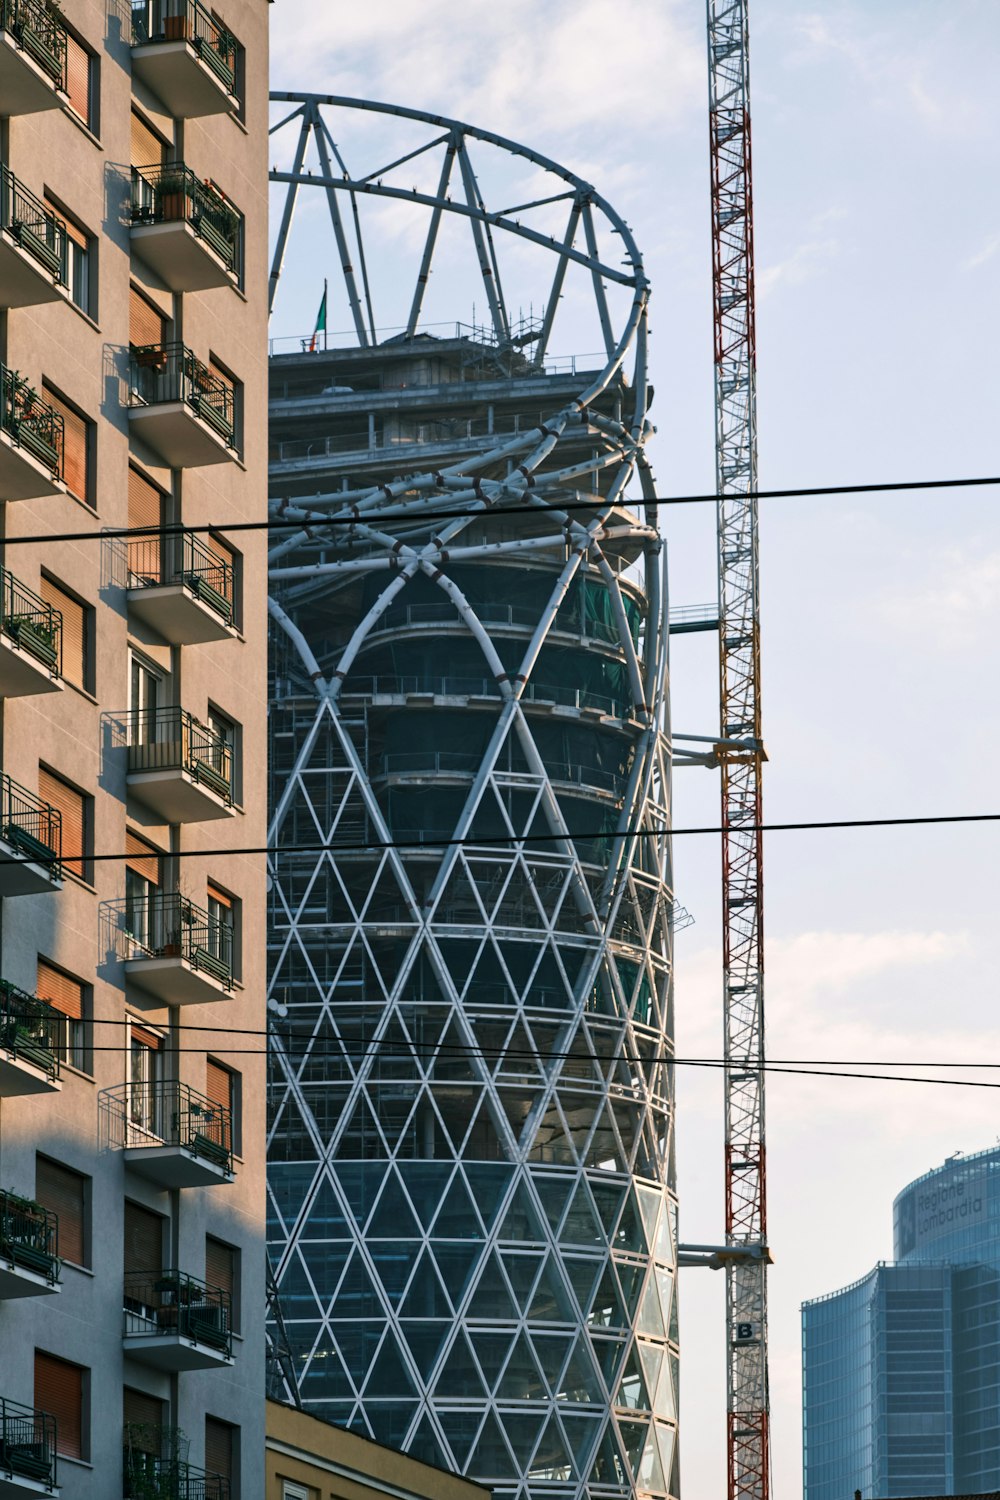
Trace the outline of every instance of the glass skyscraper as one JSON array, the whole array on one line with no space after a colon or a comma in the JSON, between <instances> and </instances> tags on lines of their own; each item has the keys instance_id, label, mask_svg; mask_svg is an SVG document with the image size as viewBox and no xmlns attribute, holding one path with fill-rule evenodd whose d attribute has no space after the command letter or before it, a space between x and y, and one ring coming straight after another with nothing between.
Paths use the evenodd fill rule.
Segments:
<instances>
[{"instance_id":1,"label":"glass skyscraper","mask_svg":"<svg viewBox=\"0 0 1000 1500\"><path fill-rule=\"evenodd\" d=\"M838 1500L859 1490L865 1498L982 1493L1000 1488L1000 1152L999 1148L951 1159L909 1185L894 1201L894 1262L880 1264L865 1278L842 1290L803 1306L803 1390L805 1500Z\"/></svg>"}]
</instances>

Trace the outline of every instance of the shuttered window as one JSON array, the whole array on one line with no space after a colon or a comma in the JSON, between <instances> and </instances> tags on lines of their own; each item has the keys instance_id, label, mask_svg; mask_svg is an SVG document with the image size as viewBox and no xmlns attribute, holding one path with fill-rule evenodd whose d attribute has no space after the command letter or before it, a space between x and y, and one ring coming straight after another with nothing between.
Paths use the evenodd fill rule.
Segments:
<instances>
[{"instance_id":1,"label":"shuttered window","mask_svg":"<svg viewBox=\"0 0 1000 1500\"><path fill-rule=\"evenodd\" d=\"M231 1137L223 1143L239 1155L241 1148L240 1112L240 1076L227 1067L217 1062L208 1057L206 1073L206 1095L213 1103L230 1111Z\"/></svg>"},{"instance_id":2,"label":"shuttered window","mask_svg":"<svg viewBox=\"0 0 1000 1500\"><path fill-rule=\"evenodd\" d=\"M89 1013L89 999L87 986L39 956L37 965L35 993L67 1018L66 1033L60 1051L63 1060L84 1071L91 1072L88 1029Z\"/></svg>"},{"instance_id":3,"label":"shuttered window","mask_svg":"<svg viewBox=\"0 0 1000 1500\"><path fill-rule=\"evenodd\" d=\"M123 1390L123 1422L130 1430L127 1434L127 1443L133 1450L160 1456L161 1448L161 1438L158 1430L164 1426L166 1404L163 1400L125 1386Z\"/></svg>"},{"instance_id":4,"label":"shuttered window","mask_svg":"<svg viewBox=\"0 0 1000 1500\"><path fill-rule=\"evenodd\" d=\"M131 166L136 167L165 164L167 155L167 145L138 112L133 111L131 115Z\"/></svg>"},{"instance_id":5,"label":"shuttered window","mask_svg":"<svg viewBox=\"0 0 1000 1500\"><path fill-rule=\"evenodd\" d=\"M234 1332L239 1332L238 1297L238 1271L239 1251L207 1235L206 1240L206 1258L205 1281L211 1285L229 1293L231 1304L231 1325Z\"/></svg>"},{"instance_id":6,"label":"shuttered window","mask_svg":"<svg viewBox=\"0 0 1000 1500\"><path fill-rule=\"evenodd\" d=\"M64 222L68 240L68 283L71 298L82 311L88 314L92 314L91 299L90 269L94 238L73 222L59 205L46 196L45 201L46 207Z\"/></svg>"},{"instance_id":7,"label":"shuttered window","mask_svg":"<svg viewBox=\"0 0 1000 1500\"><path fill-rule=\"evenodd\" d=\"M242 430L241 417L242 385L224 367L217 363L211 356L208 361L208 368L213 377L223 384L230 396L230 409L235 441L238 448L242 448Z\"/></svg>"},{"instance_id":8,"label":"shuttered window","mask_svg":"<svg viewBox=\"0 0 1000 1500\"><path fill-rule=\"evenodd\" d=\"M69 492L77 498L89 503L91 491L89 480L90 474L90 434L91 424L52 390L45 386L44 394L46 400L63 418L63 475Z\"/></svg>"},{"instance_id":9,"label":"shuttered window","mask_svg":"<svg viewBox=\"0 0 1000 1500\"><path fill-rule=\"evenodd\" d=\"M230 1424L210 1416L205 1417L205 1467L208 1472L217 1474L231 1481L234 1477L234 1458L235 1440L238 1430Z\"/></svg>"},{"instance_id":10,"label":"shuttered window","mask_svg":"<svg viewBox=\"0 0 1000 1500\"><path fill-rule=\"evenodd\" d=\"M83 1368L36 1349L34 1364L34 1407L54 1415L57 1426L57 1452L71 1458L85 1459L84 1386L85 1372Z\"/></svg>"},{"instance_id":11,"label":"shuttered window","mask_svg":"<svg viewBox=\"0 0 1000 1500\"><path fill-rule=\"evenodd\" d=\"M38 591L45 602L60 612L62 619L62 672L67 681L86 690L91 690L89 641L90 631L90 610L43 573Z\"/></svg>"},{"instance_id":12,"label":"shuttered window","mask_svg":"<svg viewBox=\"0 0 1000 1500\"><path fill-rule=\"evenodd\" d=\"M38 784L39 797L59 810L62 816L62 859L65 870L81 879L89 879L87 838L88 810L89 797L50 771L40 766Z\"/></svg>"},{"instance_id":13,"label":"shuttered window","mask_svg":"<svg viewBox=\"0 0 1000 1500\"><path fill-rule=\"evenodd\" d=\"M92 54L74 37L67 32L67 89L69 107L92 129L94 121L94 82L96 64Z\"/></svg>"},{"instance_id":14,"label":"shuttered window","mask_svg":"<svg viewBox=\"0 0 1000 1500\"><path fill-rule=\"evenodd\" d=\"M135 469L130 467L128 490L128 525L130 529L142 527L159 526L163 523L163 496L160 490ZM162 579L161 537L149 535L128 542L128 566L130 586L161 583Z\"/></svg>"},{"instance_id":15,"label":"shuttered window","mask_svg":"<svg viewBox=\"0 0 1000 1500\"><path fill-rule=\"evenodd\" d=\"M212 534L203 538L208 551L212 556L217 566L209 569L206 581L219 593L229 600L232 610L232 623L239 624L237 609L238 599L236 585L236 553L227 543Z\"/></svg>"},{"instance_id":16,"label":"shuttered window","mask_svg":"<svg viewBox=\"0 0 1000 1500\"><path fill-rule=\"evenodd\" d=\"M151 885L157 887L160 883L160 853L150 844L130 830L126 830L125 852L126 856L126 867Z\"/></svg>"},{"instance_id":17,"label":"shuttered window","mask_svg":"<svg viewBox=\"0 0 1000 1500\"><path fill-rule=\"evenodd\" d=\"M166 319L163 314L141 295L135 287L131 287L129 309L129 338L132 345L137 347L166 342Z\"/></svg>"},{"instance_id":18,"label":"shuttered window","mask_svg":"<svg viewBox=\"0 0 1000 1500\"><path fill-rule=\"evenodd\" d=\"M124 1221L124 1269L126 1273L136 1273L154 1279L160 1276L162 1269L163 1217L126 1200Z\"/></svg>"},{"instance_id":19,"label":"shuttered window","mask_svg":"<svg viewBox=\"0 0 1000 1500\"><path fill-rule=\"evenodd\" d=\"M58 1215L58 1250L61 1258L79 1266L90 1266L86 1240L86 1197L87 1179L80 1174L42 1156L36 1158L36 1177L35 1198L43 1206Z\"/></svg>"}]
</instances>

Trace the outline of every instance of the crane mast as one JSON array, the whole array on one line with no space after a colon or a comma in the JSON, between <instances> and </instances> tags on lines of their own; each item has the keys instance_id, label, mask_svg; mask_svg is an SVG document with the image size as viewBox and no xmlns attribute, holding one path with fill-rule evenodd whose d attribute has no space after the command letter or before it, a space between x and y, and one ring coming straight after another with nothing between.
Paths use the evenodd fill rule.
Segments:
<instances>
[{"instance_id":1,"label":"crane mast","mask_svg":"<svg viewBox=\"0 0 1000 1500\"><path fill-rule=\"evenodd\" d=\"M723 963L724 967L726 1326L728 1374L728 1500L767 1500L770 1491L766 1276L767 1263L764 1080L763 898L761 788L764 755L761 734L755 329L748 37L748 0L707 0L715 334L715 379L721 736Z\"/></svg>"}]
</instances>

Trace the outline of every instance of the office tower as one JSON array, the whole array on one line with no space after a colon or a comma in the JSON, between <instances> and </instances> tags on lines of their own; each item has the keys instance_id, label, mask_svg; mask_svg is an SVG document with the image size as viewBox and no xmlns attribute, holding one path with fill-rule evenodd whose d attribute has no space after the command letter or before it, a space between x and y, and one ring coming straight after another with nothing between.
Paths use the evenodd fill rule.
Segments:
<instances>
[{"instance_id":1,"label":"office tower","mask_svg":"<svg viewBox=\"0 0 1000 1500\"><path fill-rule=\"evenodd\" d=\"M265 582L263 534L230 529L265 518L267 4L262 0L223 0L213 12L197 1L0 0L0 429L2 802L0 832L0 1493L94 1496L263 1496L263 1144L264 884L261 860L228 851L262 843L265 826Z\"/></svg>"}]
</instances>

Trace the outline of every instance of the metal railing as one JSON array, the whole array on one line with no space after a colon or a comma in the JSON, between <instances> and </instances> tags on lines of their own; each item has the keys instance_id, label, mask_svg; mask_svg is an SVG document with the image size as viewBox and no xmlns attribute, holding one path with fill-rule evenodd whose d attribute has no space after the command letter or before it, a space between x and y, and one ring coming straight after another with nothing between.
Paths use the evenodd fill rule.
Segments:
<instances>
[{"instance_id":1,"label":"metal railing","mask_svg":"<svg viewBox=\"0 0 1000 1500\"><path fill-rule=\"evenodd\" d=\"M15 242L55 278L58 284L65 286L68 280L68 235L64 221L45 207L4 164L0 163L0 229L6 231Z\"/></svg>"},{"instance_id":2,"label":"metal railing","mask_svg":"<svg viewBox=\"0 0 1000 1500\"><path fill-rule=\"evenodd\" d=\"M54 1416L37 1409L0 1397L0 1474L11 1480L21 1478L42 1485L51 1492L57 1485L57 1425Z\"/></svg>"},{"instance_id":3,"label":"metal railing","mask_svg":"<svg viewBox=\"0 0 1000 1500\"><path fill-rule=\"evenodd\" d=\"M0 631L48 668L54 677L61 676L62 658L62 614L14 577L7 569L0 567Z\"/></svg>"},{"instance_id":4,"label":"metal railing","mask_svg":"<svg viewBox=\"0 0 1000 1500\"><path fill-rule=\"evenodd\" d=\"M54 478L61 479L63 474L64 424L62 416L46 403L19 373L0 364L0 430L50 469Z\"/></svg>"},{"instance_id":5,"label":"metal railing","mask_svg":"<svg viewBox=\"0 0 1000 1500\"><path fill-rule=\"evenodd\" d=\"M176 1270L165 1270L157 1275L142 1272L126 1273L124 1279L124 1333L126 1337L159 1337L172 1334L208 1346L230 1358L232 1350L231 1296L229 1292Z\"/></svg>"},{"instance_id":6,"label":"metal railing","mask_svg":"<svg viewBox=\"0 0 1000 1500\"><path fill-rule=\"evenodd\" d=\"M132 172L131 219L133 226L186 221L223 262L228 271L234 272L238 265L242 216L228 204L220 191L213 185L198 178L192 169L180 163L134 168Z\"/></svg>"},{"instance_id":7,"label":"metal railing","mask_svg":"<svg viewBox=\"0 0 1000 1500\"><path fill-rule=\"evenodd\" d=\"M123 1500L230 1500L230 1479L196 1467L183 1460L166 1458L134 1448L124 1448L123 1453Z\"/></svg>"},{"instance_id":8,"label":"metal railing","mask_svg":"<svg viewBox=\"0 0 1000 1500\"><path fill-rule=\"evenodd\" d=\"M44 1277L50 1284L55 1285L60 1280L60 1263L58 1253L58 1219L55 1213L32 1201L0 1189L0 1255L20 1266Z\"/></svg>"},{"instance_id":9,"label":"metal railing","mask_svg":"<svg viewBox=\"0 0 1000 1500\"><path fill-rule=\"evenodd\" d=\"M218 556L197 535L186 533L182 535L148 537L128 541L128 588L155 587L180 583L222 618L227 625L232 624L234 588L233 565Z\"/></svg>"},{"instance_id":10,"label":"metal railing","mask_svg":"<svg viewBox=\"0 0 1000 1500\"><path fill-rule=\"evenodd\" d=\"M229 385L216 376L181 342L130 347L130 404L147 406L182 401L230 446L235 446L235 421L233 392Z\"/></svg>"},{"instance_id":11,"label":"metal railing","mask_svg":"<svg viewBox=\"0 0 1000 1500\"><path fill-rule=\"evenodd\" d=\"M66 1017L47 1002L19 988L8 981L0 979L0 1048L41 1070L50 1078L57 1079L59 1072L59 1059L66 1054Z\"/></svg>"},{"instance_id":12,"label":"metal railing","mask_svg":"<svg viewBox=\"0 0 1000 1500\"><path fill-rule=\"evenodd\" d=\"M450 624L467 629L452 603L427 603L390 608L382 615L371 632L371 636L409 626L419 626L435 623ZM534 631L545 604L536 609L488 601L470 601L475 616L485 624L516 627ZM621 641L617 627L595 619L585 620L583 627L571 608L557 613L552 629L556 632L616 644Z\"/></svg>"},{"instance_id":13,"label":"metal railing","mask_svg":"<svg viewBox=\"0 0 1000 1500\"><path fill-rule=\"evenodd\" d=\"M41 0L0 0L0 31L9 33L15 41L49 77L57 89L66 90L67 33L57 9Z\"/></svg>"},{"instance_id":14,"label":"metal railing","mask_svg":"<svg viewBox=\"0 0 1000 1500\"><path fill-rule=\"evenodd\" d=\"M129 773L175 770L184 771L231 806L233 795L232 747L209 727L185 710L177 707L161 707L151 710L126 713Z\"/></svg>"},{"instance_id":15,"label":"metal railing","mask_svg":"<svg viewBox=\"0 0 1000 1500\"><path fill-rule=\"evenodd\" d=\"M62 831L61 812L15 782L3 773L0 777L0 838L26 859L47 866L53 879L59 879L61 874Z\"/></svg>"},{"instance_id":16,"label":"metal railing","mask_svg":"<svg viewBox=\"0 0 1000 1500\"><path fill-rule=\"evenodd\" d=\"M130 1083L103 1090L99 1096L99 1112L102 1145L112 1150L159 1145L175 1146L187 1150L227 1172L232 1172L232 1123L230 1110L183 1083L162 1081L153 1083Z\"/></svg>"},{"instance_id":17,"label":"metal railing","mask_svg":"<svg viewBox=\"0 0 1000 1500\"><path fill-rule=\"evenodd\" d=\"M391 677L386 675L375 677L346 677L342 691L345 696L408 695L416 694L442 696L498 698L501 694L496 679L481 679L458 677L437 677L409 675ZM584 688L565 687L528 681L520 695L521 701L548 703L580 709L593 709L617 718L630 718L634 712L632 705L622 700Z\"/></svg>"},{"instance_id":18,"label":"metal railing","mask_svg":"<svg viewBox=\"0 0 1000 1500\"><path fill-rule=\"evenodd\" d=\"M104 909L114 924L119 941L117 945L120 955L125 959L178 957L230 988L233 982L232 929L228 924L215 918L180 893L155 891L147 895L121 898L104 904Z\"/></svg>"},{"instance_id":19,"label":"metal railing","mask_svg":"<svg viewBox=\"0 0 1000 1500\"><path fill-rule=\"evenodd\" d=\"M236 39L218 23L198 0L132 0L132 46L185 41L190 43L201 59L216 75L230 94L235 92L236 57Z\"/></svg>"},{"instance_id":20,"label":"metal railing","mask_svg":"<svg viewBox=\"0 0 1000 1500\"><path fill-rule=\"evenodd\" d=\"M472 753L436 751L411 751L383 755L374 768L374 776L474 775L480 769L482 757ZM603 768L545 760L545 770L549 779L556 782L573 784L615 792L621 790L628 776L628 771L616 772ZM505 776L530 775L527 771L519 773L497 768L493 775L503 783Z\"/></svg>"}]
</instances>

